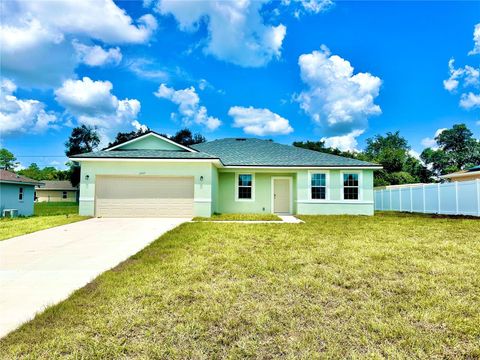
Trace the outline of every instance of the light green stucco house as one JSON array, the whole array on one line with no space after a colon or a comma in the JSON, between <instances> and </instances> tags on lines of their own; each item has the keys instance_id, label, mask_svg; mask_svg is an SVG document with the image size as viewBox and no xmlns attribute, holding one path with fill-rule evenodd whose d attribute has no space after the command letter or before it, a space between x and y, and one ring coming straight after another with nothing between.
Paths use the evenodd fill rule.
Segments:
<instances>
[{"instance_id":1,"label":"light green stucco house","mask_svg":"<svg viewBox=\"0 0 480 360\"><path fill-rule=\"evenodd\" d=\"M80 199L80 214L92 216L129 217L163 217L208 216L214 213L274 213L297 214L343 214L372 215L374 211L373 196L373 171L382 167L375 164L280 144L270 141L251 138L227 138L186 147L153 132L148 133L105 150L72 156L71 160L79 162L81 166Z\"/></svg>"}]
</instances>

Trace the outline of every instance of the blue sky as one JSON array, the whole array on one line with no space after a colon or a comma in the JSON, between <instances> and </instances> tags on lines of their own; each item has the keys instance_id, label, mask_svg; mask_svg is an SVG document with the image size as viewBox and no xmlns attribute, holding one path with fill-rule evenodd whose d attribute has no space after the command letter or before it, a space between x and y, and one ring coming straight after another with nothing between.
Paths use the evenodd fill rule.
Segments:
<instances>
[{"instance_id":1,"label":"blue sky","mask_svg":"<svg viewBox=\"0 0 480 360\"><path fill-rule=\"evenodd\" d=\"M158 0L117 2L92 0L81 2L14 2L2 2L2 83L0 129L0 144L15 153L24 167L35 161L41 166L64 164L64 144L74 125L85 124L98 126L104 144L119 131L130 131L145 125L156 131L171 134L185 125L211 139L224 137L257 136L287 143L299 140L325 140L327 144L345 149L363 149L366 138L398 129L417 153L431 144L435 133L460 122L466 123L478 138L480 134L480 2L333 2L322 0L270 2L174 2Z\"/></svg>"}]
</instances>

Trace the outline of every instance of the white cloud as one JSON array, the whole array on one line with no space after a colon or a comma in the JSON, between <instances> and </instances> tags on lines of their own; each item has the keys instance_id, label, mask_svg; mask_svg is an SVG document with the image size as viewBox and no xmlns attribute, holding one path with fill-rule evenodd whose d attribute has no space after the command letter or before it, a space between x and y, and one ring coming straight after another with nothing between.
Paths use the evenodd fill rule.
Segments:
<instances>
[{"instance_id":1,"label":"white cloud","mask_svg":"<svg viewBox=\"0 0 480 360\"><path fill-rule=\"evenodd\" d=\"M140 111L141 105L139 101L135 99L129 99L119 100L116 96L111 93L113 87L110 81L94 81L87 77L80 80L66 80L61 87L55 90L55 98L59 104L63 106L68 114L76 118L78 123L98 127L102 135L107 138L116 132L127 129L134 125L132 124Z\"/></svg>"},{"instance_id":2,"label":"white cloud","mask_svg":"<svg viewBox=\"0 0 480 360\"><path fill-rule=\"evenodd\" d=\"M148 130L148 126L140 123L139 124L138 120L134 120L131 124L137 131L141 131L140 130L144 132Z\"/></svg>"},{"instance_id":3,"label":"white cloud","mask_svg":"<svg viewBox=\"0 0 480 360\"><path fill-rule=\"evenodd\" d=\"M0 41L2 45L2 74L15 80L22 87L53 87L72 77L79 60L71 41L75 38L100 40L105 43L145 43L151 36L157 26L155 18L149 14L140 17L136 23L121 9L111 0L85 0L81 1L10 1L2 3L2 23L0 27ZM114 50L109 56L118 57Z\"/></svg>"},{"instance_id":4,"label":"white cloud","mask_svg":"<svg viewBox=\"0 0 480 360\"><path fill-rule=\"evenodd\" d=\"M45 104L37 100L27 99L19 99L13 95L18 88L11 80L3 79L1 84L0 99L0 133L4 136L13 133L24 133L29 132L38 133L54 126L57 120L57 116L52 112L45 111Z\"/></svg>"},{"instance_id":5,"label":"white cloud","mask_svg":"<svg viewBox=\"0 0 480 360\"><path fill-rule=\"evenodd\" d=\"M330 8L334 3L330 0L282 0L282 5L288 6L292 5L298 5L293 9L293 14L296 18L300 18L303 14L317 14L326 10Z\"/></svg>"},{"instance_id":6,"label":"white cloud","mask_svg":"<svg viewBox=\"0 0 480 360\"><path fill-rule=\"evenodd\" d=\"M178 105L178 111L182 118L182 121L186 124L194 123L205 126L208 130L214 130L221 125L221 121L217 118L208 115L206 107L199 105L200 101L199 97L194 87L192 87L180 90L176 90L163 84L161 84L158 90L153 94L158 97L166 99Z\"/></svg>"},{"instance_id":7,"label":"white cloud","mask_svg":"<svg viewBox=\"0 0 480 360\"><path fill-rule=\"evenodd\" d=\"M449 79L443 81L444 87L447 91L452 92L456 89L457 89L458 85L459 85L459 81L453 78L449 78Z\"/></svg>"},{"instance_id":8,"label":"white cloud","mask_svg":"<svg viewBox=\"0 0 480 360\"><path fill-rule=\"evenodd\" d=\"M416 151L412 149L411 148L408 152L409 155L414 158L421 161L420 155L421 154Z\"/></svg>"},{"instance_id":9,"label":"white cloud","mask_svg":"<svg viewBox=\"0 0 480 360\"><path fill-rule=\"evenodd\" d=\"M426 148L438 149L437 144L437 143L435 139L437 137L445 130L447 130L447 128L440 128L436 130L436 131L433 138L428 137L424 138L421 140L421 144Z\"/></svg>"},{"instance_id":10,"label":"white cloud","mask_svg":"<svg viewBox=\"0 0 480 360\"><path fill-rule=\"evenodd\" d=\"M242 128L245 133L259 136L276 135L285 135L293 132L293 128L290 125L288 120L275 113L272 112L268 109L261 109L250 107L244 107L234 106L229 109L228 114L235 119L233 125L235 127Z\"/></svg>"},{"instance_id":11,"label":"white cloud","mask_svg":"<svg viewBox=\"0 0 480 360\"><path fill-rule=\"evenodd\" d=\"M150 80L160 81L164 81L168 79L169 75L168 71L161 69L152 61L148 59L142 58L138 58L131 61L128 67L135 74L139 77Z\"/></svg>"},{"instance_id":12,"label":"white cloud","mask_svg":"<svg viewBox=\"0 0 480 360\"><path fill-rule=\"evenodd\" d=\"M367 126L368 117L381 114L381 108L373 102L379 94L381 79L368 73L353 73L354 69L349 62L337 55L331 55L327 47L322 45L320 51L314 51L308 54L304 54L299 57L299 63L302 81L309 87L300 93L296 98L302 108L316 123L325 127L327 131L335 135L351 134Z\"/></svg>"},{"instance_id":13,"label":"white cloud","mask_svg":"<svg viewBox=\"0 0 480 360\"><path fill-rule=\"evenodd\" d=\"M208 32L206 42L205 53L212 55L221 60L245 67L260 67L265 65L275 58L280 57L283 40L286 34L286 27L281 24L275 26L265 24L261 14L261 9L265 1L199 1L191 2L167 0L158 0L156 7L156 11L163 15L173 15L182 31L197 31L202 23L206 24Z\"/></svg>"},{"instance_id":14,"label":"white cloud","mask_svg":"<svg viewBox=\"0 0 480 360\"><path fill-rule=\"evenodd\" d=\"M465 67L455 68L454 63L455 61L453 57L452 59L450 59L448 64L450 76L448 79L443 81L444 87L447 91L452 92L458 89L461 80L463 83L463 87L473 86L477 87L480 83L480 68L475 68L471 66L467 65Z\"/></svg>"},{"instance_id":15,"label":"white cloud","mask_svg":"<svg viewBox=\"0 0 480 360\"><path fill-rule=\"evenodd\" d=\"M100 66L110 64L118 65L122 59L122 54L119 47L112 48L105 50L100 46L96 45L90 46L83 44L76 40L73 40L72 44L75 50L80 61L85 64L91 66Z\"/></svg>"},{"instance_id":16,"label":"white cloud","mask_svg":"<svg viewBox=\"0 0 480 360\"><path fill-rule=\"evenodd\" d=\"M473 55L480 54L480 23L479 23L475 25L473 37L474 44L474 48L467 54L469 55Z\"/></svg>"},{"instance_id":17,"label":"white cloud","mask_svg":"<svg viewBox=\"0 0 480 360\"><path fill-rule=\"evenodd\" d=\"M461 97L460 102L460 106L463 108L468 110L476 107L480 107L480 94L475 94L471 92L467 93L469 94L464 93Z\"/></svg>"},{"instance_id":18,"label":"white cloud","mask_svg":"<svg viewBox=\"0 0 480 360\"><path fill-rule=\"evenodd\" d=\"M428 137L421 139L421 144L426 148L434 148L436 146L436 142L435 139Z\"/></svg>"},{"instance_id":19,"label":"white cloud","mask_svg":"<svg viewBox=\"0 0 480 360\"><path fill-rule=\"evenodd\" d=\"M321 138L321 141L324 141L326 146L329 147L337 148L343 151L358 151L357 146L359 142L355 139L364 133L364 130L357 129L345 135L338 136L326 137Z\"/></svg>"}]
</instances>

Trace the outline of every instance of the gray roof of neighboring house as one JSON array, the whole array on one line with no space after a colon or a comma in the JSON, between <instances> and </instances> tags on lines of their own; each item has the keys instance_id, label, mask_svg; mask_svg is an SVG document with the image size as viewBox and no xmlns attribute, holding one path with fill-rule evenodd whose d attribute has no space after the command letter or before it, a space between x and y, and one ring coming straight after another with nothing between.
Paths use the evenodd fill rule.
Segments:
<instances>
[{"instance_id":1,"label":"gray roof of neighboring house","mask_svg":"<svg viewBox=\"0 0 480 360\"><path fill-rule=\"evenodd\" d=\"M253 138L227 138L194 145L191 147L197 150L220 158L223 164L229 166L274 166L297 167L310 166L333 167L374 167L379 165L363 161L334 155L282 144L276 143L272 141Z\"/></svg>"},{"instance_id":2,"label":"gray roof of neighboring house","mask_svg":"<svg viewBox=\"0 0 480 360\"><path fill-rule=\"evenodd\" d=\"M64 180L42 180L42 185L35 187L39 190L52 190L73 191L77 191L79 187L73 187L70 181L68 180L62 181Z\"/></svg>"},{"instance_id":3,"label":"gray roof of neighboring house","mask_svg":"<svg viewBox=\"0 0 480 360\"><path fill-rule=\"evenodd\" d=\"M41 184L41 182L22 176L17 174L13 172L2 169L0 169L0 182L5 183L11 183L29 185L36 185Z\"/></svg>"},{"instance_id":4,"label":"gray roof of neighboring house","mask_svg":"<svg viewBox=\"0 0 480 360\"><path fill-rule=\"evenodd\" d=\"M216 159L216 157L200 152L164 150L155 150L143 149L141 150L121 150L99 151L70 156L71 159L78 158L130 158L165 159Z\"/></svg>"}]
</instances>

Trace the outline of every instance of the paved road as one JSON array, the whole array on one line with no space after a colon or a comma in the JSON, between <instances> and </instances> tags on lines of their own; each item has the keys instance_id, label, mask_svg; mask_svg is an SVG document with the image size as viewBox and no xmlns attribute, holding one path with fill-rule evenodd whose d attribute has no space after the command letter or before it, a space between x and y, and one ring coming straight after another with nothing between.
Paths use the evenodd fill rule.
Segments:
<instances>
[{"instance_id":1,"label":"paved road","mask_svg":"<svg viewBox=\"0 0 480 360\"><path fill-rule=\"evenodd\" d=\"M164 233L190 219L171 218L123 219L109 218L96 218L40 231L6 240L0 241L0 338L48 307L65 299L75 290L82 287L103 272L115 266L140 250Z\"/></svg>"}]
</instances>

